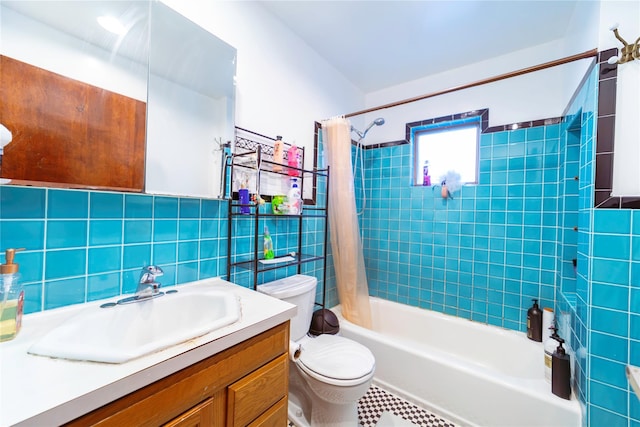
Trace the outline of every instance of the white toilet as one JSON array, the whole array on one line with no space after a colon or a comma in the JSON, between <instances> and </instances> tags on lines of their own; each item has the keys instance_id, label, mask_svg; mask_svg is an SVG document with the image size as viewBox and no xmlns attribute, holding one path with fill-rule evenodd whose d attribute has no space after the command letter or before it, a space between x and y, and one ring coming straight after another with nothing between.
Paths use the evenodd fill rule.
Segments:
<instances>
[{"instance_id":1,"label":"white toilet","mask_svg":"<svg viewBox=\"0 0 640 427\"><path fill-rule=\"evenodd\" d=\"M298 310L297 314L291 321L290 327L291 347L301 346L299 357L289 364L289 419L301 427L329 426L334 427L352 427L358 425L357 405L359 400L367 391L371 383L375 369L375 358L369 349L354 341L340 336L324 334L314 337L307 335L313 313L317 281L315 277L303 275L295 275L257 286L258 291L296 305Z\"/></svg>"}]
</instances>

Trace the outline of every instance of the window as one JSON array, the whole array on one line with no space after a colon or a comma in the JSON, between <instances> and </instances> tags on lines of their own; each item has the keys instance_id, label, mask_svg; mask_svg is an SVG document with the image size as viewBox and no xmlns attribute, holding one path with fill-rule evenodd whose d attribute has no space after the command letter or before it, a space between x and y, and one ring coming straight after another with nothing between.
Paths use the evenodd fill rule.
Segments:
<instances>
[{"instance_id":1,"label":"window","mask_svg":"<svg viewBox=\"0 0 640 427\"><path fill-rule=\"evenodd\" d=\"M479 135L479 121L444 126L441 124L420 129L415 129L413 133L414 151L414 185L439 185L441 177L453 170L461 175L460 183L477 183L477 151ZM426 161L428 164L428 173L430 184L425 184L423 169Z\"/></svg>"}]
</instances>

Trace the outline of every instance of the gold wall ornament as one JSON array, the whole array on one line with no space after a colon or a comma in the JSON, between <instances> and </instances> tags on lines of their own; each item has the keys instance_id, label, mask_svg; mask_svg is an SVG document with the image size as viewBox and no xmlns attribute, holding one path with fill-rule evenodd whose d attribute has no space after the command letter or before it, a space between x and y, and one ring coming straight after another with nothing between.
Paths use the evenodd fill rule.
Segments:
<instances>
[{"instance_id":1,"label":"gold wall ornament","mask_svg":"<svg viewBox=\"0 0 640 427\"><path fill-rule=\"evenodd\" d=\"M607 62L612 65L615 64L621 64L632 61L635 59L640 59L640 37L632 44L627 43L619 34L618 29L618 25L617 23L610 27L613 32L615 36L623 45L619 56L612 56Z\"/></svg>"}]
</instances>

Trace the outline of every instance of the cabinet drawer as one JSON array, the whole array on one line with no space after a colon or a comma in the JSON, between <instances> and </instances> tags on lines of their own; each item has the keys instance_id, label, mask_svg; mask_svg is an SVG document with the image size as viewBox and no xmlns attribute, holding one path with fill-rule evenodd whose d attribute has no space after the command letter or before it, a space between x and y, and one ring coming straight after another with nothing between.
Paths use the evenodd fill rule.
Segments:
<instances>
[{"instance_id":1,"label":"cabinet drawer","mask_svg":"<svg viewBox=\"0 0 640 427\"><path fill-rule=\"evenodd\" d=\"M288 354L284 354L228 387L227 426L246 426L272 406L286 396L288 384Z\"/></svg>"},{"instance_id":2,"label":"cabinet drawer","mask_svg":"<svg viewBox=\"0 0 640 427\"><path fill-rule=\"evenodd\" d=\"M250 424L248 427L283 427L287 425L288 421L288 406L287 408L288 401L286 397L275 404Z\"/></svg>"}]
</instances>

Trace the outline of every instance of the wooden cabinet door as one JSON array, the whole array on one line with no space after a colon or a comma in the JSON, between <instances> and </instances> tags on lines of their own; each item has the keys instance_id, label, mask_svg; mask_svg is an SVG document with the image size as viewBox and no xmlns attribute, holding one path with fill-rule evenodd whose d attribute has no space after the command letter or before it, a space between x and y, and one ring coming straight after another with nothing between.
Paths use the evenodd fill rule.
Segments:
<instances>
[{"instance_id":1,"label":"wooden cabinet door","mask_svg":"<svg viewBox=\"0 0 640 427\"><path fill-rule=\"evenodd\" d=\"M250 424L248 427L283 427L288 425L288 398L283 398Z\"/></svg>"},{"instance_id":2,"label":"wooden cabinet door","mask_svg":"<svg viewBox=\"0 0 640 427\"><path fill-rule=\"evenodd\" d=\"M231 385L228 389L227 414L227 426L232 427L246 426L287 395L288 381L288 355L284 354L274 360Z\"/></svg>"},{"instance_id":3,"label":"wooden cabinet door","mask_svg":"<svg viewBox=\"0 0 640 427\"><path fill-rule=\"evenodd\" d=\"M165 424L165 427L208 427L216 425L215 420L218 419L218 426L221 419L224 419L224 413L218 413L216 418L216 408L214 402L214 398L213 397L204 401L175 419ZM223 412L225 407L217 408L218 410L222 409Z\"/></svg>"},{"instance_id":4,"label":"wooden cabinet door","mask_svg":"<svg viewBox=\"0 0 640 427\"><path fill-rule=\"evenodd\" d=\"M13 135L13 141L5 147L0 170L0 177L11 179L17 184L26 181L54 183L64 187L113 189L140 192L144 188L146 103L42 69L0 54L0 119Z\"/></svg>"}]
</instances>

